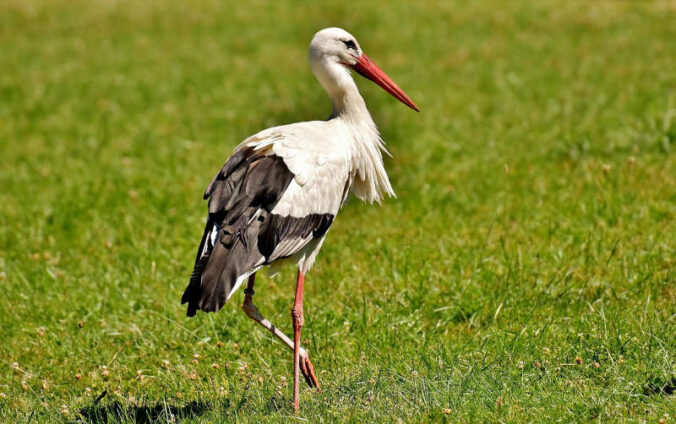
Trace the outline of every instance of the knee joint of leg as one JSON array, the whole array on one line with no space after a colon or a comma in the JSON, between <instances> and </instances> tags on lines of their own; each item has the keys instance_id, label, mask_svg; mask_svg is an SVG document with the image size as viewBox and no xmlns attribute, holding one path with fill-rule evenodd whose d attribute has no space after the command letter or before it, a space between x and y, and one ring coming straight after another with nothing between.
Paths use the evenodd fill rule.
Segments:
<instances>
[{"instance_id":1,"label":"knee joint of leg","mask_svg":"<svg viewBox=\"0 0 676 424\"><path fill-rule=\"evenodd\" d=\"M242 308L246 314L250 317L255 317L258 312L258 310L256 306L252 303L242 303Z\"/></svg>"},{"instance_id":2,"label":"knee joint of leg","mask_svg":"<svg viewBox=\"0 0 676 424\"><path fill-rule=\"evenodd\" d=\"M293 309L292 307L291 313L292 319L294 323L300 323L301 327L303 324L304 318L302 310L299 308L294 307Z\"/></svg>"}]
</instances>

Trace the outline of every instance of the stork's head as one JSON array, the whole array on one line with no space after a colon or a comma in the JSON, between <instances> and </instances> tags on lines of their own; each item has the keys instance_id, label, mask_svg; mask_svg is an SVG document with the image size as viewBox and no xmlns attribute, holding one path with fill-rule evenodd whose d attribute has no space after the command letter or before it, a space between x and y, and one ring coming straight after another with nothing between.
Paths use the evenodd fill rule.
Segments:
<instances>
[{"instance_id":1,"label":"stork's head","mask_svg":"<svg viewBox=\"0 0 676 424\"><path fill-rule=\"evenodd\" d=\"M327 90L332 91L335 85L339 87L345 75L349 75L349 68L374 82L400 101L414 110L419 111L417 105L367 56L362 51L355 37L343 29L337 28L326 28L316 33L311 41L309 51L309 59L314 73Z\"/></svg>"}]
</instances>

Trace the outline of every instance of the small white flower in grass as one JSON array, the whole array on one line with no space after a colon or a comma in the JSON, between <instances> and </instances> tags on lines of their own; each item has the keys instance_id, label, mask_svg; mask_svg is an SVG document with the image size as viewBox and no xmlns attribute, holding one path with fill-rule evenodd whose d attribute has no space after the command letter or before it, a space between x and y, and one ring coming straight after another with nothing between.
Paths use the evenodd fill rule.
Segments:
<instances>
[{"instance_id":1,"label":"small white flower in grass","mask_svg":"<svg viewBox=\"0 0 676 424\"><path fill-rule=\"evenodd\" d=\"M523 361L519 361L518 366L518 368L522 370L523 368L524 370L524 363Z\"/></svg>"},{"instance_id":2,"label":"small white flower in grass","mask_svg":"<svg viewBox=\"0 0 676 424\"><path fill-rule=\"evenodd\" d=\"M162 364L163 368L168 369L170 366L170 361L166 359L162 361Z\"/></svg>"},{"instance_id":3,"label":"small white flower in grass","mask_svg":"<svg viewBox=\"0 0 676 424\"><path fill-rule=\"evenodd\" d=\"M66 415L67 415L69 414L69 410L67 406L68 405L63 404L62 406L61 404L60 410L61 414Z\"/></svg>"}]
</instances>

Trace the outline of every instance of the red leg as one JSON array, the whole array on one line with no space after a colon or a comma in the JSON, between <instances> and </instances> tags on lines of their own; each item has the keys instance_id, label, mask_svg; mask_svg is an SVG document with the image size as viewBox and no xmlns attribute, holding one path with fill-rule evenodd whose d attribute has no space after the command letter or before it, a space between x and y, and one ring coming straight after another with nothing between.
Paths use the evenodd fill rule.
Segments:
<instances>
[{"instance_id":1,"label":"red leg","mask_svg":"<svg viewBox=\"0 0 676 424\"><path fill-rule=\"evenodd\" d=\"M291 312L293 325L294 335L294 398L293 403L294 411L297 412L299 408L299 374L300 348L301 330L304 324L303 307L304 283L304 275L299 271L298 273L295 300L294 305Z\"/></svg>"},{"instance_id":2,"label":"red leg","mask_svg":"<svg viewBox=\"0 0 676 424\"><path fill-rule=\"evenodd\" d=\"M252 297L253 295L254 284L255 282L256 273L254 272L249 276L246 289L244 291L245 295L248 296Z\"/></svg>"},{"instance_id":3,"label":"red leg","mask_svg":"<svg viewBox=\"0 0 676 424\"><path fill-rule=\"evenodd\" d=\"M255 273L249 277L248 285L245 291L245 298L242 307L247 315L269 331L283 342L289 349L294 350L294 342L283 333L268 320L262 316L258 309L253 302ZM299 348L300 354L299 364L300 370L310 388L316 387L320 392L321 389L312 364L309 358L308 352L301 346Z\"/></svg>"}]
</instances>

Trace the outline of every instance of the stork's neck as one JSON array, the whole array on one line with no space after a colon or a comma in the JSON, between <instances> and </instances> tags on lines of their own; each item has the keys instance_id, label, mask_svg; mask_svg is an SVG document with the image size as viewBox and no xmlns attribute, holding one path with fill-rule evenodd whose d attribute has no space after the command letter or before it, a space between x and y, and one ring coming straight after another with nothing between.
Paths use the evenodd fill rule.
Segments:
<instances>
[{"instance_id":1,"label":"stork's neck","mask_svg":"<svg viewBox=\"0 0 676 424\"><path fill-rule=\"evenodd\" d=\"M332 102L333 108L331 118L338 117L354 122L363 121L372 121L370 114L367 109L364 101L352 77L348 74L337 90L331 91L327 91Z\"/></svg>"},{"instance_id":2,"label":"stork's neck","mask_svg":"<svg viewBox=\"0 0 676 424\"><path fill-rule=\"evenodd\" d=\"M327 60L315 61L311 60L311 66L318 80L328 93L333 105L333 110L330 119L335 120L343 128L347 128L348 138L351 142L351 166L354 177L352 189L355 194L362 199L369 202L378 201L385 195L394 195L391 185L384 167L381 151L387 152L376 127L370 115L355 83L348 69L339 63Z\"/></svg>"},{"instance_id":3,"label":"stork's neck","mask_svg":"<svg viewBox=\"0 0 676 424\"><path fill-rule=\"evenodd\" d=\"M312 63L312 68L316 77L327 92L332 102L333 107L331 118L341 117L341 118L355 122L365 120L371 121L370 115L355 83L349 71L345 66L333 61L325 60Z\"/></svg>"}]
</instances>

